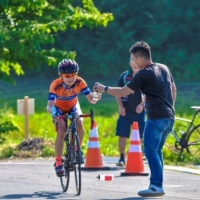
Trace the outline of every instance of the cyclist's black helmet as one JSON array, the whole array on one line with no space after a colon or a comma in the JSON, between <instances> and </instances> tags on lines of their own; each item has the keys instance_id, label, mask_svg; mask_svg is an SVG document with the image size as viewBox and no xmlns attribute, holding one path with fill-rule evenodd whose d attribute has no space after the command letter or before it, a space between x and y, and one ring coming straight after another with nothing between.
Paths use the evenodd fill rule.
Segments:
<instances>
[{"instance_id":1,"label":"cyclist's black helmet","mask_svg":"<svg viewBox=\"0 0 200 200\"><path fill-rule=\"evenodd\" d=\"M79 67L77 63L73 60L67 59L65 59L61 61L58 66L58 73L61 74L71 74L75 73L79 71Z\"/></svg>"}]
</instances>

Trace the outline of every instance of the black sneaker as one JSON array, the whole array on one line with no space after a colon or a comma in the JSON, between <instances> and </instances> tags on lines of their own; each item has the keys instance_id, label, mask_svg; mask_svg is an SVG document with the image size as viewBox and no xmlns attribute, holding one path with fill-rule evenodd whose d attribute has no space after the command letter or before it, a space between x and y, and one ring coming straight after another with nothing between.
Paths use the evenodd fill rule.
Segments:
<instances>
[{"instance_id":1,"label":"black sneaker","mask_svg":"<svg viewBox=\"0 0 200 200\"><path fill-rule=\"evenodd\" d=\"M116 166L125 166L125 158L120 158L118 163L116 163Z\"/></svg>"},{"instance_id":2,"label":"black sneaker","mask_svg":"<svg viewBox=\"0 0 200 200\"><path fill-rule=\"evenodd\" d=\"M56 175L59 176L59 177L64 175L64 170L62 165L55 167Z\"/></svg>"}]
</instances>

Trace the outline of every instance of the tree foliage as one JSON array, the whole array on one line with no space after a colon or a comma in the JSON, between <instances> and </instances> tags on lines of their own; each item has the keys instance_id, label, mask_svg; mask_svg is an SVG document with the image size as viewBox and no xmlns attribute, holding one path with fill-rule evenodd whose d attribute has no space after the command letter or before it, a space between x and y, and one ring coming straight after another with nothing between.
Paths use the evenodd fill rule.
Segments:
<instances>
[{"instance_id":1,"label":"tree foliage","mask_svg":"<svg viewBox=\"0 0 200 200\"><path fill-rule=\"evenodd\" d=\"M106 29L99 27L92 31L86 27L77 32L71 30L67 34L63 32L61 37L66 38L63 44L66 48L73 49L76 45L77 60L81 65L86 66L82 72L89 77L94 76L110 77L113 76L118 77L120 73L129 67L129 50L133 43L139 40L143 40L149 43L152 49L152 57L154 62L158 62L166 64L169 66L176 80L185 81L198 81L200 72L199 45L200 39L199 35L200 29L200 23L198 19L200 18L200 4L196 1L188 1L184 0L180 1L168 0L155 0L147 1L133 0L135 1L127 0L122 2L121 0L103 1L94 0L95 4L99 9L112 12L115 18Z\"/></svg>"},{"instance_id":2,"label":"tree foliage","mask_svg":"<svg viewBox=\"0 0 200 200\"><path fill-rule=\"evenodd\" d=\"M4 79L11 80L9 75L13 70L17 75L24 74L23 67L33 68L37 68L42 65L54 66L57 65L60 60L67 57L74 59L76 55L76 51L67 51L64 49L56 49L54 45L58 32L64 32L68 29L72 29L76 30L85 26L91 28L97 26L107 26L109 22L113 20L113 15L110 13L101 13L95 6L92 0L82 0L74 2L73 0L28 0L0 0L0 30L1 28L0 37L0 79Z\"/></svg>"},{"instance_id":3,"label":"tree foliage","mask_svg":"<svg viewBox=\"0 0 200 200\"><path fill-rule=\"evenodd\" d=\"M152 1L128 0L124 1L118 0L106 1L92 0L55 1L51 0L37 0L33 1L17 0L10 1L6 0L0 2L0 9L3 9L0 19L0 27L2 31L0 34L0 51L1 59L0 61L1 71L5 71L13 67L17 73L21 72L21 65L24 70L26 66L33 68L38 67L42 65L44 73L49 72L49 66L57 66L58 62L65 57L75 58L80 66L80 74L86 77L110 78L112 75L115 79L123 71L129 67L129 50L132 44L139 40L143 40L149 43L152 49L152 53L153 61L163 63L169 66L176 80L185 81L198 81L200 72L199 45L200 39L199 35L200 23L198 19L200 18L200 5L197 0L189 2L185 0L180 1L168 0L150 0ZM113 17L109 12L113 13L115 19L112 21ZM16 23L13 28L12 21ZM10 15L13 11L16 15ZM94 29L90 29L95 26L99 26ZM55 75L55 69L51 72Z\"/></svg>"}]
</instances>

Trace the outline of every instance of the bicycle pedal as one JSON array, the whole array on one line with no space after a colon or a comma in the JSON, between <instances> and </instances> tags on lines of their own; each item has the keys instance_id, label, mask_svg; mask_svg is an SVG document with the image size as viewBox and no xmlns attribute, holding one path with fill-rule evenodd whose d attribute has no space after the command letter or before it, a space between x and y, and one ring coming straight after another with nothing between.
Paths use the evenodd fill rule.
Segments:
<instances>
[{"instance_id":1,"label":"bicycle pedal","mask_svg":"<svg viewBox=\"0 0 200 200\"><path fill-rule=\"evenodd\" d=\"M64 173L60 173L60 174L57 173L56 175L59 177L61 177L65 175Z\"/></svg>"},{"instance_id":2,"label":"bicycle pedal","mask_svg":"<svg viewBox=\"0 0 200 200\"><path fill-rule=\"evenodd\" d=\"M73 167L69 167L68 170L69 171L74 171L74 168Z\"/></svg>"}]
</instances>

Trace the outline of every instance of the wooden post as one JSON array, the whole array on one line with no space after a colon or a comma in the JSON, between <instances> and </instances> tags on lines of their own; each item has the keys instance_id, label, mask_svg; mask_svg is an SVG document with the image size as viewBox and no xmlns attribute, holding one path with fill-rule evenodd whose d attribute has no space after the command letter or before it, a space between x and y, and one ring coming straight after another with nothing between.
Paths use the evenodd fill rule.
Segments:
<instances>
[{"instance_id":1,"label":"wooden post","mask_svg":"<svg viewBox=\"0 0 200 200\"><path fill-rule=\"evenodd\" d=\"M27 141L29 138L29 108L28 104L29 98L30 97L26 96L24 98L24 107L25 121L25 137Z\"/></svg>"},{"instance_id":2,"label":"wooden post","mask_svg":"<svg viewBox=\"0 0 200 200\"><path fill-rule=\"evenodd\" d=\"M30 114L34 114L35 112L35 100L33 98L29 98L29 96L24 96L24 99L21 99L17 100L17 111L18 115L24 115L25 117L25 139L28 140L29 138L29 116Z\"/></svg>"}]
</instances>

